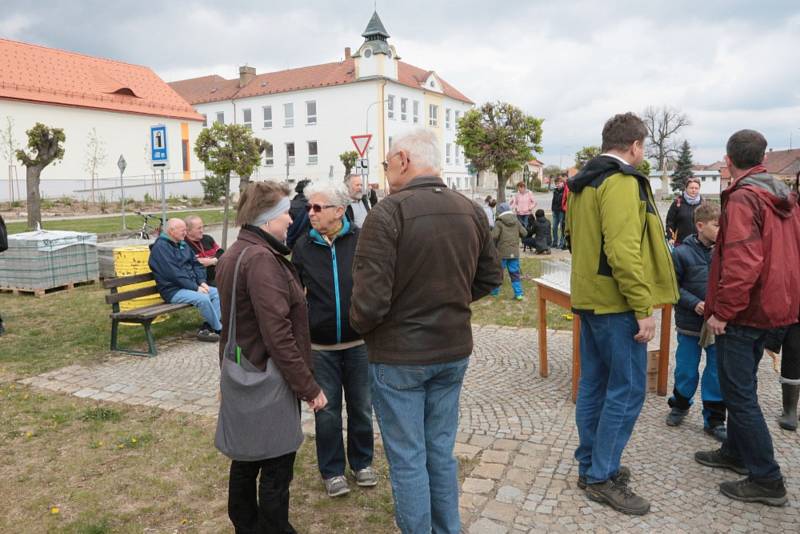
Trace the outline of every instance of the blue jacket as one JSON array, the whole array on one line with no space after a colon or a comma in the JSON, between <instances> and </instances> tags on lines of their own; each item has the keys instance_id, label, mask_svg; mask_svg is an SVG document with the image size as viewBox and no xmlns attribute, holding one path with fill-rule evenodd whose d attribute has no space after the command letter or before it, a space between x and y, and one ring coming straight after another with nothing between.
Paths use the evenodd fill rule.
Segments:
<instances>
[{"instance_id":1,"label":"blue jacket","mask_svg":"<svg viewBox=\"0 0 800 534\"><path fill-rule=\"evenodd\" d=\"M711 261L712 247L707 247L701 243L696 235L690 235L684 239L682 243L673 249L672 256L679 289L680 298L675 308L675 317L676 327L680 330L700 334L703 322L703 316L696 313L694 309L699 302L705 301Z\"/></svg>"},{"instance_id":2,"label":"blue jacket","mask_svg":"<svg viewBox=\"0 0 800 534\"><path fill-rule=\"evenodd\" d=\"M148 264L154 275L157 289L165 302L170 302L179 289L185 289L196 291L201 284L206 282L206 270L197 260L193 249L183 241L176 243L163 234L156 241L151 249Z\"/></svg>"},{"instance_id":3,"label":"blue jacket","mask_svg":"<svg viewBox=\"0 0 800 534\"><path fill-rule=\"evenodd\" d=\"M331 345L359 340L361 336L350 326L349 313L353 286L352 267L359 231L345 216L342 228L330 246L317 230L312 228L298 239L292 252L292 261L307 292L310 331L312 344Z\"/></svg>"}]
</instances>

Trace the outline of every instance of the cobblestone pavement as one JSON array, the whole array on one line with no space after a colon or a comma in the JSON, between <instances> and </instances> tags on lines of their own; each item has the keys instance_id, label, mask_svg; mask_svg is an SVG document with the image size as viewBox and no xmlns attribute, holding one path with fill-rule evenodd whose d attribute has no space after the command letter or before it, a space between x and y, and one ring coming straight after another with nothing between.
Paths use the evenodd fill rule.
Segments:
<instances>
[{"instance_id":1,"label":"cobblestone pavement","mask_svg":"<svg viewBox=\"0 0 800 534\"><path fill-rule=\"evenodd\" d=\"M642 517L625 516L591 501L576 487L577 467L572 455L578 440L574 422L574 405L569 401L571 338L566 333L550 333L550 377L539 378L535 330L484 326L475 328L476 345L462 395L460 426L456 454L469 461L470 471L462 487L461 505L465 533L476 534L539 532L641 532L658 529L664 532L800 532L800 439L797 434L781 431L773 419L780 409L780 389L769 361L761 365L761 399L790 495L790 504L782 509L732 501L718 493L717 484L732 477L729 472L701 467L691 459L696 450L717 448L716 442L702 434L701 414L696 407L680 428L665 427L666 399L650 394L622 461L633 470L631 487L652 501L652 512ZM117 355L97 367L71 366L23 381L29 385L102 401L145 405L209 416L217 415L217 345L183 340L179 343L162 344L162 352L156 359ZM304 412L304 429L313 432L313 418Z\"/></svg>"}]
</instances>

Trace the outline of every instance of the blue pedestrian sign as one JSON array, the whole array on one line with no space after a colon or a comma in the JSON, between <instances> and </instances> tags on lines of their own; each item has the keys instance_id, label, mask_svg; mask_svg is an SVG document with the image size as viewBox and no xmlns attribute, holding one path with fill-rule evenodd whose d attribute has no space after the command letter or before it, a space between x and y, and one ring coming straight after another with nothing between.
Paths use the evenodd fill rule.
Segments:
<instances>
[{"instance_id":1,"label":"blue pedestrian sign","mask_svg":"<svg viewBox=\"0 0 800 534\"><path fill-rule=\"evenodd\" d=\"M154 168L166 168L169 164L167 144L167 135L166 126L164 124L151 126L150 131L151 161L151 166Z\"/></svg>"}]
</instances>

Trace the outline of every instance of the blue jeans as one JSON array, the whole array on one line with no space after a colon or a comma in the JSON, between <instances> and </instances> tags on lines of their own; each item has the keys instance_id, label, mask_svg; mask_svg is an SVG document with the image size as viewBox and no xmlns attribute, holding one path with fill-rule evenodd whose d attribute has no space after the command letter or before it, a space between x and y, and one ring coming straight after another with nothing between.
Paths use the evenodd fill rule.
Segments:
<instances>
[{"instance_id":1,"label":"blue jeans","mask_svg":"<svg viewBox=\"0 0 800 534\"><path fill-rule=\"evenodd\" d=\"M372 409L369 380L369 366L365 344L350 349L331 351L313 351L314 374L328 401L327 407L315 413L316 446L319 469L323 479L343 475L345 471L345 450L342 434L342 391L346 402L347 418L347 461L354 472L371 466L373 458L373 440Z\"/></svg>"},{"instance_id":2,"label":"blue jeans","mask_svg":"<svg viewBox=\"0 0 800 534\"><path fill-rule=\"evenodd\" d=\"M767 331L745 326L727 324L726 333L715 338L717 349L719 378L722 391L728 410L728 436L722 447L724 453L743 462L749 471L751 478L760 481L776 480L782 478L780 468L775 460L771 437L758 402L757 391L757 374L760 360L763 354Z\"/></svg>"},{"instance_id":3,"label":"blue jeans","mask_svg":"<svg viewBox=\"0 0 800 534\"><path fill-rule=\"evenodd\" d=\"M562 211L552 211L552 243L554 248L564 248L564 235L565 213ZM559 240L559 231L561 235L561 240Z\"/></svg>"},{"instance_id":4,"label":"blue jeans","mask_svg":"<svg viewBox=\"0 0 800 534\"><path fill-rule=\"evenodd\" d=\"M512 286L515 296L523 296L523 290L521 280L521 272L519 260L518 258L509 258L507 259L502 259L501 262L502 269L508 271ZM500 292L500 286L492 290L491 294L496 297Z\"/></svg>"},{"instance_id":5,"label":"blue jeans","mask_svg":"<svg viewBox=\"0 0 800 534\"><path fill-rule=\"evenodd\" d=\"M531 215L517 215L517 217L522 226L527 229L529 225L529 221L531 217Z\"/></svg>"},{"instance_id":6,"label":"blue jeans","mask_svg":"<svg viewBox=\"0 0 800 534\"><path fill-rule=\"evenodd\" d=\"M209 292L206 294L195 291L184 289L178 290L172 298L170 303L188 303L198 308L204 320L213 330L218 332L222 329L222 325L220 321L220 303L217 288L209 286Z\"/></svg>"},{"instance_id":7,"label":"blue jeans","mask_svg":"<svg viewBox=\"0 0 800 534\"><path fill-rule=\"evenodd\" d=\"M390 476L395 504L395 516L397 524L403 534L456 534L460 532L458 465L453 453L457 429L460 391L468 364L468 357L454 362L424 365L406 365L370 364L372 397L390 469Z\"/></svg>"},{"instance_id":8,"label":"blue jeans","mask_svg":"<svg viewBox=\"0 0 800 534\"><path fill-rule=\"evenodd\" d=\"M693 403L693 397L700 382L699 366L702 350L699 344L699 337L677 333L678 345L676 350L675 383L673 395L668 402L670 406L684 410L688 410ZM703 418L705 427L715 427L725 423L725 408L720 388L717 368L716 345L706 347L706 361L702 376L701 398L703 403Z\"/></svg>"},{"instance_id":9,"label":"blue jeans","mask_svg":"<svg viewBox=\"0 0 800 534\"><path fill-rule=\"evenodd\" d=\"M574 454L579 463L579 476L585 476L589 484L604 482L618 473L622 453L629 440L645 399L647 363L646 344L635 342L634 337L638 330L638 324L632 311L621 313L597 315L590 313L580 313L580 343L581 373L576 408L576 420L579 436L579 446Z\"/></svg>"}]
</instances>

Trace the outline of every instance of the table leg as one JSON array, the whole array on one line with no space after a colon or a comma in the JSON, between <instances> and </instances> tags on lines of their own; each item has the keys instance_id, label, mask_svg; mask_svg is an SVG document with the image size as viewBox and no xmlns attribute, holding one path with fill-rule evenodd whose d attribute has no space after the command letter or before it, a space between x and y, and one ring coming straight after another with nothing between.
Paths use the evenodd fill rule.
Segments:
<instances>
[{"instance_id":1,"label":"table leg","mask_svg":"<svg viewBox=\"0 0 800 534\"><path fill-rule=\"evenodd\" d=\"M657 394L660 396L666 396L667 392L667 386L669 367L670 343L671 336L670 335L672 309L672 305L666 305L662 308L661 319L661 327L658 366L657 385Z\"/></svg>"},{"instance_id":2,"label":"table leg","mask_svg":"<svg viewBox=\"0 0 800 534\"><path fill-rule=\"evenodd\" d=\"M572 400L574 404L577 399L578 388L581 370L580 365L580 332L581 324L580 317L577 313L573 313L573 322L572 343L573 347L572 352Z\"/></svg>"},{"instance_id":3,"label":"table leg","mask_svg":"<svg viewBox=\"0 0 800 534\"><path fill-rule=\"evenodd\" d=\"M540 376L546 378L549 374L547 352L547 315L546 317L547 311L546 300L542 297L540 291L538 299L538 330L539 354Z\"/></svg>"}]
</instances>

